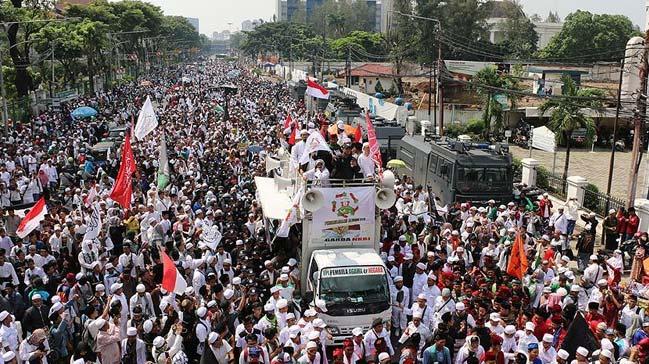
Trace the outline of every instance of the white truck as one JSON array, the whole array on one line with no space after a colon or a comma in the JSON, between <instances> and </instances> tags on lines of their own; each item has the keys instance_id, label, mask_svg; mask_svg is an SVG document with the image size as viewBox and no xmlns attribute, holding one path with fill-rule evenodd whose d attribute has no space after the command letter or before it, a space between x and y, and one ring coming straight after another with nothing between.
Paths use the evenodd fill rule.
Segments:
<instances>
[{"instance_id":1,"label":"white truck","mask_svg":"<svg viewBox=\"0 0 649 364\"><path fill-rule=\"evenodd\" d=\"M301 305L320 309L319 316L326 322L334 339L334 345L341 344L344 339L350 337L353 329L360 326L366 332L374 319L380 318L389 323L391 312L389 274L378 252L380 243L381 228L379 212L392 206L397 198L391 188L381 189L373 183L362 182L334 181L326 188L319 186L306 186L301 179L256 177L257 193L267 220L299 220L302 224L301 267ZM296 202L303 190L307 190L301 201L301 207L307 212L303 215L297 213ZM283 164L270 158L267 162L267 169L279 167ZM301 215L294 219L293 214Z\"/></svg>"},{"instance_id":2,"label":"white truck","mask_svg":"<svg viewBox=\"0 0 649 364\"><path fill-rule=\"evenodd\" d=\"M389 322L391 311L389 275L384 263L378 253L380 241L380 217L375 206L376 192L374 185L367 185L363 187L341 188L314 188L318 198L326 196L322 207L305 215L302 221L301 284L302 299L312 307L316 307L316 301L324 300L325 310L320 309L320 316L327 324L334 339L334 345L341 344L344 339L350 337L353 329L360 326L365 332L370 328L372 321L377 318L382 318L385 322ZM355 225L362 217L360 210L362 202L348 204L344 201L355 194L348 191L362 191L363 188L368 190L366 194L356 193L357 200L363 195L372 200L366 202L370 207L371 221L367 219L363 228ZM321 209L327 209L326 213L337 218L324 221L326 233L322 233L322 213ZM345 208L349 210L357 209L355 214L347 214ZM337 205L335 197L343 196ZM304 208L309 209L308 203Z\"/></svg>"}]
</instances>

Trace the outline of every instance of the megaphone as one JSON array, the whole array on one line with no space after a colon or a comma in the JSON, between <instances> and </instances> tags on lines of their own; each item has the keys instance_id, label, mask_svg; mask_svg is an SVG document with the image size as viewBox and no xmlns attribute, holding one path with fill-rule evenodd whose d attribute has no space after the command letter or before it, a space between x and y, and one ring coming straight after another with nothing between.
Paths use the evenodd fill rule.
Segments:
<instances>
[{"instance_id":1,"label":"megaphone","mask_svg":"<svg viewBox=\"0 0 649 364\"><path fill-rule=\"evenodd\" d=\"M280 191L281 190L294 186L293 185L293 180L291 179L275 176L274 179L275 183Z\"/></svg>"},{"instance_id":2,"label":"megaphone","mask_svg":"<svg viewBox=\"0 0 649 364\"><path fill-rule=\"evenodd\" d=\"M396 178L394 174L391 170L384 170L382 174L382 178L380 182L381 187L385 189L393 189L396 182Z\"/></svg>"},{"instance_id":3,"label":"megaphone","mask_svg":"<svg viewBox=\"0 0 649 364\"><path fill-rule=\"evenodd\" d=\"M279 160L274 159L268 156L265 158L266 168L266 173L268 173L273 170L281 167L281 161Z\"/></svg>"},{"instance_id":4,"label":"megaphone","mask_svg":"<svg viewBox=\"0 0 649 364\"><path fill-rule=\"evenodd\" d=\"M302 204L305 210L312 212L319 210L324 204L324 196L321 191L316 190L312 189L307 191L302 198Z\"/></svg>"},{"instance_id":5,"label":"megaphone","mask_svg":"<svg viewBox=\"0 0 649 364\"><path fill-rule=\"evenodd\" d=\"M397 197L393 190L388 188L382 188L377 191L375 198L375 202L376 206L380 209L388 209L392 207L395 203Z\"/></svg>"}]
</instances>

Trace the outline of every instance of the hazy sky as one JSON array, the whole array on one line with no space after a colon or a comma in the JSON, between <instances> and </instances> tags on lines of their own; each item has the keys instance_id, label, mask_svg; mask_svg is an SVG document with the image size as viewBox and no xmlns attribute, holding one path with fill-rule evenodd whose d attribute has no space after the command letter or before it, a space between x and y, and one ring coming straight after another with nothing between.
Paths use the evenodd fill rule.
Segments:
<instances>
[{"instance_id":1,"label":"hazy sky","mask_svg":"<svg viewBox=\"0 0 649 364\"><path fill-rule=\"evenodd\" d=\"M226 29L239 30L241 26L241 22L247 19L254 19L261 18L269 21L274 14L276 0L145 0L160 6L169 15L181 15L189 17L198 17L200 21L200 32L210 36L213 31L221 31ZM550 10L556 10L562 18L577 9L587 10L598 13L622 14L628 16L636 24L640 25L644 24L644 0L520 0L528 14L537 13L545 17Z\"/></svg>"}]
</instances>

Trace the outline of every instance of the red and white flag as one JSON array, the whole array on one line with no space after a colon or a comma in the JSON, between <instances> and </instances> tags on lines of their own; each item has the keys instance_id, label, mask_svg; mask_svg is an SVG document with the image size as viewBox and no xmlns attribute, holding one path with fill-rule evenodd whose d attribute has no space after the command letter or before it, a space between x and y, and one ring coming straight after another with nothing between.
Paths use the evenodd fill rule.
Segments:
<instances>
[{"instance_id":1,"label":"red and white flag","mask_svg":"<svg viewBox=\"0 0 649 364\"><path fill-rule=\"evenodd\" d=\"M87 195L84 199L83 201L85 206L88 208L91 206L97 196L96 184L92 184L89 189Z\"/></svg>"},{"instance_id":2,"label":"red and white flag","mask_svg":"<svg viewBox=\"0 0 649 364\"><path fill-rule=\"evenodd\" d=\"M39 226L41 221L43 221L48 211L44 197L41 197L33 207L29 211L21 221L16 231L17 236L22 239L27 236L35 229Z\"/></svg>"},{"instance_id":3,"label":"red and white flag","mask_svg":"<svg viewBox=\"0 0 649 364\"><path fill-rule=\"evenodd\" d=\"M284 129L290 128L288 127L291 126L292 120L292 119L289 113L284 122Z\"/></svg>"},{"instance_id":4,"label":"red and white flag","mask_svg":"<svg viewBox=\"0 0 649 364\"><path fill-rule=\"evenodd\" d=\"M320 85L316 82L309 80L308 79L307 84L306 94L313 97L321 99L329 99L329 92L327 89Z\"/></svg>"},{"instance_id":5,"label":"red and white flag","mask_svg":"<svg viewBox=\"0 0 649 364\"><path fill-rule=\"evenodd\" d=\"M380 150L380 146L377 139L375 130L372 123L368 112L366 112L366 123L368 140L370 148L370 154L372 158L377 165L379 169L379 174L381 173L382 165L382 159Z\"/></svg>"},{"instance_id":6,"label":"red and white flag","mask_svg":"<svg viewBox=\"0 0 649 364\"><path fill-rule=\"evenodd\" d=\"M173 260L162 250L163 269L162 288L169 292L173 292L177 294L183 294L187 286L187 282L177 269L175 264Z\"/></svg>"},{"instance_id":7,"label":"red and white flag","mask_svg":"<svg viewBox=\"0 0 649 364\"><path fill-rule=\"evenodd\" d=\"M305 189L301 188L292 199L292 206L287 213L286 217L282 221L276 233L276 237L288 237L289 232L291 226L298 222L297 214L300 203Z\"/></svg>"},{"instance_id":8,"label":"red and white flag","mask_svg":"<svg viewBox=\"0 0 649 364\"><path fill-rule=\"evenodd\" d=\"M117 178L110 194L110 198L120 204L124 209L128 209L130 207L132 191L132 178L135 171L136 167L131 147L130 139L130 135L124 139L124 147L123 147L121 163Z\"/></svg>"}]
</instances>

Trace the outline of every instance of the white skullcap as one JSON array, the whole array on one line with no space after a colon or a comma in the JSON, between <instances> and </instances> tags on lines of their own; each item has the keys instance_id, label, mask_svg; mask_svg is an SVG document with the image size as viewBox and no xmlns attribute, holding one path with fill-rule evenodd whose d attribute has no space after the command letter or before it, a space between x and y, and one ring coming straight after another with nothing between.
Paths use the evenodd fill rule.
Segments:
<instances>
[{"instance_id":1,"label":"white skullcap","mask_svg":"<svg viewBox=\"0 0 649 364\"><path fill-rule=\"evenodd\" d=\"M229 300L230 299L234 296L234 291L231 289L229 288L224 291L224 298Z\"/></svg>"},{"instance_id":2,"label":"white skullcap","mask_svg":"<svg viewBox=\"0 0 649 364\"><path fill-rule=\"evenodd\" d=\"M199 318L200 317L204 317L207 313L207 309L204 307L200 307L196 312Z\"/></svg>"},{"instance_id":3,"label":"white skullcap","mask_svg":"<svg viewBox=\"0 0 649 364\"><path fill-rule=\"evenodd\" d=\"M150 320L146 320L143 324L143 329L144 333L148 333L147 334L151 332L153 328L153 322Z\"/></svg>"},{"instance_id":4,"label":"white skullcap","mask_svg":"<svg viewBox=\"0 0 649 364\"><path fill-rule=\"evenodd\" d=\"M12 360L16 357L16 354L12 351L7 351L9 352L5 352L2 356L3 360L5 363Z\"/></svg>"},{"instance_id":5,"label":"white skullcap","mask_svg":"<svg viewBox=\"0 0 649 364\"><path fill-rule=\"evenodd\" d=\"M569 353L563 349L561 349L557 352L557 356L564 360L567 360L569 356Z\"/></svg>"},{"instance_id":6,"label":"white skullcap","mask_svg":"<svg viewBox=\"0 0 649 364\"><path fill-rule=\"evenodd\" d=\"M144 284L138 284L136 287L136 291L139 293L144 293L146 290L146 286L145 288Z\"/></svg>"},{"instance_id":7,"label":"white skullcap","mask_svg":"<svg viewBox=\"0 0 649 364\"><path fill-rule=\"evenodd\" d=\"M317 348L317 344L313 341L309 341L306 346L307 349Z\"/></svg>"},{"instance_id":8,"label":"white skullcap","mask_svg":"<svg viewBox=\"0 0 649 364\"><path fill-rule=\"evenodd\" d=\"M219 334L215 332L210 332L209 336L208 337L208 341L211 345L212 344L219 338Z\"/></svg>"},{"instance_id":9,"label":"white skullcap","mask_svg":"<svg viewBox=\"0 0 649 364\"><path fill-rule=\"evenodd\" d=\"M531 322L526 322L525 326L525 330L534 331L535 329L535 324Z\"/></svg>"},{"instance_id":10,"label":"white skullcap","mask_svg":"<svg viewBox=\"0 0 649 364\"><path fill-rule=\"evenodd\" d=\"M379 354L378 359L379 361L388 360L390 359L390 355L387 353L383 352Z\"/></svg>"},{"instance_id":11,"label":"white skullcap","mask_svg":"<svg viewBox=\"0 0 649 364\"><path fill-rule=\"evenodd\" d=\"M165 339L161 336L157 336L153 341L153 345L157 348L161 348L165 343Z\"/></svg>"},{"instance_id":12,"label":"white skullcap","mask_svg":"<svg viewBox=\"0 0 649 364\"><path fill-rule=\"evenodd\" d=\"M0 321L4 321L7 317L8 315L9 317L9 312L5 310L1 312L0 313Z\"/></svg>"},{"instance_id":13,"label":"white skullcap","mask_svg":"<svg viewBox=\"0 0 649 364\"><path fill-rule=\"evenodd\" d=\"M585 357L588 357L589 351L585 348L580 346L580 347L577 348L576 353L577 353Z\"/></svg>"},{"instance_id":14,"label":"white skullcap","mask_svg":"<svg viewBox=\"0 0 649 364\"><path fill-rule=\"evenodd\" d=\"M129 327L127 330L127 336L137 336L137 329L134 327Z\"/></svg>"}]
</instances>

